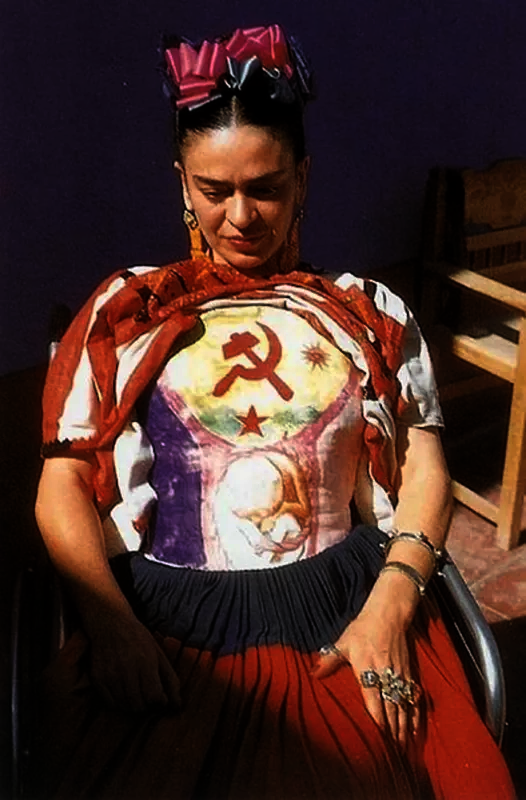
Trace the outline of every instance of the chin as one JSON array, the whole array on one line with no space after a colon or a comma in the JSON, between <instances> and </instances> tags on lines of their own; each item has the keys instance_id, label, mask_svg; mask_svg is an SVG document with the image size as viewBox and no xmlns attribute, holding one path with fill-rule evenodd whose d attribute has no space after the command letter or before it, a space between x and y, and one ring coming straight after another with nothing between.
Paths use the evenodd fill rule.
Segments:
<instances>
[{"instance_id":1,"label":"chin","mask_svg":"<svg viewBox=\"0 0 526 800\"><path fill-rule=\"evenodd\" d=\"M233 253L226 254L220 254L220 257L226 261L233 268L243 272L256 272L263 269L272 257L273 253L269 255L265 254L264 255Z\"/></svg>"}]
</instances>

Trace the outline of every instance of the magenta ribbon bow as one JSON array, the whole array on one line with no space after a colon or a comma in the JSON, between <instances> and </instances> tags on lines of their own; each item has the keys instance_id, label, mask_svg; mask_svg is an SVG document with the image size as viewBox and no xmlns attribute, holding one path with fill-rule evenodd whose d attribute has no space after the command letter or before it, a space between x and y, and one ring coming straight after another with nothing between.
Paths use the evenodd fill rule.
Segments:
<instances>
[{"instance_id":1,"label":"magenta ribbon bow","mask_svg":"<svg viewBox=\"0 0 526 800\"><path fill-rule=\"evenodd\" d=\"M197 49L190 44L183 42L177 47L166 50L165 55L169 71L179 89L178 108L198 105L210 98L218 87L218 80L228 72L229 58L239 62L244 62L256 57L266 70L280 70L290 80L294 71L290 61L287 43L283 32L277 24L267 27L258 27L247 29L237 29L227 41L213 42L204 41Z\"/></svg>"}]
</instances>

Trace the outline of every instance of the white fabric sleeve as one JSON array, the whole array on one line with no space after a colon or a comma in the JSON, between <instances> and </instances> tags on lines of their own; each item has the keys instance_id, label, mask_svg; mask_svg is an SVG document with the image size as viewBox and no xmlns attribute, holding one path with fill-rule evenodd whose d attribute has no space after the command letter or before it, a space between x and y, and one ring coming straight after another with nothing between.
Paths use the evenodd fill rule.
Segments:
<instances>
[{"instance_id":1,"label":"white fabric sleeve","mask_svg":"<svg viewBox=\"0 0 526 800\"><path fill-rule=\"evenodd\" d=\"M404 301L383 284L375 281L368 281L369 286L373 286L372 300L379 311L395 320L403 326L405 330L402 348L402 363L396 375L399 382L401 395L404 401L404 410L396 420L411 427L443 427L444 424L432 365L428 349L415 318ZM341 289L348 289L352 284L365 291L365 281L349 273L344 273L335 282Z\"/></svg>"},{"instance_id":2,"label":"white fabric sleeve","mask_svg":"<svg viewBox=\"0 0 526 800\"><path fill-rule=\"evenodd\" d=\"M432 365L427 345L412 314L408 311L408 318L406 326L403 348L403 362L397 374L401 389L401 394L406 404L398 419L404 424L413 427L443 427L444 424Z\"/></svg>"},{"instance_id":3,"label":"white fabric sleeve","mask_svg":"<svg viewBox=\"0 0 526 800\"><path fill-rule=\"evenodd\" d=\"M85 439L91 438L97 434L97 423L100 392L95 381L86 343L99 311L105 304L125 286L125 280L122 276L118 276L94 300L89 323L79 360L72 377L71 389L65 399L61 415L58 421L57 437L59 441ZM129 272L139 275L158 269L157 267L143 266L130 267ZM119 364L118 378L122 384L123 377L128 378L132 368L128 368L128 373ZM147 344L157 333L153 331L147 339ZM121 399L119 395L117 402Z\"/></svg>"}]
</instances>

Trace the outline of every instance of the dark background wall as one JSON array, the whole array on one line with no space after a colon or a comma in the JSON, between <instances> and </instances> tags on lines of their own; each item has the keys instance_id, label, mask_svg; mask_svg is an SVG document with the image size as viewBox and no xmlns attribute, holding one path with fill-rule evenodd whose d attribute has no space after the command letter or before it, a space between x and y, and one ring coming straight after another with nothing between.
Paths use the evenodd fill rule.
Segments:
<instances>
[{"instance_id":1,"label":"dark background wall","mask_svg":"<svg viewBox=\"0 0 526 800\"><path fill-rule=\"evenodd\" d=\"M8 796L10 607L17 567L40 561L42 550L32 513L39 470L39 406L44 370L46 328L51 306L59 300L76 309L105 274L128 264L166 262L186 254L186 240L179 221L179 189L172 173L168 110L156 71L156 49L162 31L180 31L191 37L228 31L235 26L279 21L299 36L316 70L319 98L308 114L313 171L303 238L305 257L329 268L363 272L414 257L418 251L422 200L427 171L434 164L482 166L502 156L526 156L526 35L526 2L520 0L225 0L3 0L0 6L0 375L0 528L0 798Z\"/></svg>"},{"instance_id":2,"label":"dark background wall","mask_svg":"<svg viewBox=\"0 0 526 800\"><path fill-rule=\"evenodd\" d=\"M0 207L2 239L1 344L0 373L21 369L45 359L45 332L50 306L59 299L76 309L104 274L127 264L166 262L185 254L185 238L179 223L179 189L172 173L168 113L156 70L156 49L162 30L183 32L190 37L227 31L235 26L280 21L300 38L317 71L319 99L310 110L310 146L314 159L307 218L303 237L305 257L333 269L351 268L359 272L412 257L418 252L421 205L427 170L436 163L481 166L497 157L526 155L525 49L526 5L522 0L282 0L214 2L210 0L125 0L4 0L0 14Z\"/></svg>"}]
</instances>

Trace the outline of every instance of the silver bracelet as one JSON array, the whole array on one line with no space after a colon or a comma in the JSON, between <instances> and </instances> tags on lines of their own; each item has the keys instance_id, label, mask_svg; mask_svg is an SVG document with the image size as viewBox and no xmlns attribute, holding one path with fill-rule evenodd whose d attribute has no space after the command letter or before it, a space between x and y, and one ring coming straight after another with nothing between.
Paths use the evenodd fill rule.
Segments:
<instances>
[{"instance_id":1,"label":"silver bracelet","mask_svg":"<svg viewBox=\"0 0 526 800\"><path fill-rule=\"evenodd\" d=\"M413 567L403 562L396 561L392 561L385 564L385 566L381 569L379 575L387 571L395 571L403 574L410 579L419 592L420 596L424 595L426 587L426 581L420 573Z\"/></svg>"},{"instance_id":2,"label":"silver bracelet","mask_svg":"<svg viewBox=\"0 0 526 800\"><path fill-rule=\"evenodd\" d=\"M436 548L429 538L421 531L416 532L402 531L401 532L395 531L392 536L383 546L384 553L387 558L391 549L396 542L402 540L410 541L426 548L429 553L433 556L436 565L443 555L443 550Z\"/></svg>"}]
</instances>

